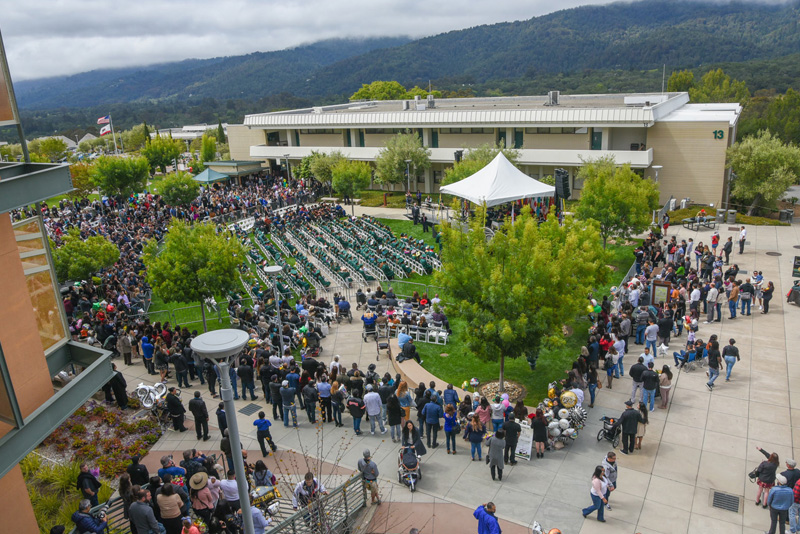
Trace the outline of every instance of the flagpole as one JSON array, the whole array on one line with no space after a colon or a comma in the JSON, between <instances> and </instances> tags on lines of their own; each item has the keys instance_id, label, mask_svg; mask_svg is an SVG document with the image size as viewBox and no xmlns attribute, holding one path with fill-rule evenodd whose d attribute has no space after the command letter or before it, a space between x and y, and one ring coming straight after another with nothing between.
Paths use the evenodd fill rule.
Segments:
<instances>
[{"instance_id":1,"label":"flagpole","mask_svg":"<svg viewBox=\"0 0 800 534\"><path fill-rule=\"evenodd\" d=\"M117 145L113 124L113 120L110 113L109 116L109 122L111 127L112 137L114 141L115 149L115 154L119 154L119 150Z\"/></svg>"}]
</instances>

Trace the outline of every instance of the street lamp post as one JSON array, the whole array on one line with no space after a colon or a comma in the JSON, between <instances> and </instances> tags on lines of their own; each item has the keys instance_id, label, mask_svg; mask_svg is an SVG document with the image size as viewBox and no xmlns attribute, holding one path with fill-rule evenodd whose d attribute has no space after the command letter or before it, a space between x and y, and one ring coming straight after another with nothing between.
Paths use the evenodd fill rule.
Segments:
<instances>
[{"instance_id":1,"label":"street lamp post","mask_svg":"<svg viewBox=\"0 0 800 534\"><path fill-rule=\"evenodd\" d=\"M287 184L291 178L291 174L289 158L290 156L289 154L285 154L284 157L286 161L287 171Z\"/></svg>"},{"instance_id":2,"label":"street lamp post","mask_svg":"<svg viewBox=\"0 0 800 534\"><path fill-rule=\"evenodd\" d=\"M278 332L280 355L283 358L284 350L284 344L283 340L281 318L277 283L277 279L283 271L283 267L277 265L264 267L264 271L268 277L273 281L273 293L276 309L276 317Z\"/></svg>"},{"instance_id":3,"label":"street lamp post","mask_svg":"<svg viewBox=\"0 0 800 534\"><path fill-rule=\"evenodd\" d=\"M232 414L227 419L229 436L240 504L242 512L243 528L245 534L254 534L254 529L250 501L249 489L242 455L235 407L229 371L230 366L229 361L231 357L239 354L250 338L246 331L234 329L224 329L205 333L195 338L191 343L191 348L203 358L209 358L218 362L221 382L220 393L227 414Z\"/></svg>"},{"instance_id":4,"label":"street lamp post","mask_svg":"<svg viewBox=\"0 0 800 534\"><path fill-rule=\"evenodd\" d=\"M654 165L650 168L654 169L655 175L654 181L657 185L658 181L658 177L659 171L664 167L661 165ZM661 221L656 221L656 212L654 209L652 217L651 226L656 224L656 223Z\"/></svg>"},{"instance_id":5,"label":"street lamp post","mask_svg":"<svg viewBox=\"0 0 800 534\"><path fill-rule=\"evenodd\" d=\"M406 171L407 179L407 191L411 192L410 191L410 164L412 160L406 158L405 162L407 167L407 173Z\"/></svg>"}]
</instances>

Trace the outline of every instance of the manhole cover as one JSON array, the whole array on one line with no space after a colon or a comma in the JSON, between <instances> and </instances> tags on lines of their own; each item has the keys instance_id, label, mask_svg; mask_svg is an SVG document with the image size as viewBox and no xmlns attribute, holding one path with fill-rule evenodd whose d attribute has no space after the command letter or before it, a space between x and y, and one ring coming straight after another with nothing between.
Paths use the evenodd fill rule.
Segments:
<instances>
[{"instance_id":1,"label":"manhole cover","mask_svg":"<svg viewBox=\"0 0 800 534\"><path fill-rule=\"evenodd\" d=\"M739 227L734 226L732 227L729 226L728 229L730 231L739 231Z\"/></svg>"},{"instance_id":2,"label":"manhole cover","mask_svg":"<svg viewBox=\"0 0 800 534\"><path fill-rule=\"evenodd\" d=\"M251 415L257 413L260 409L261 411L262 407L256 404L252 403L238 410L238 412L244 415Z\"/></svg>"},{"instance_id":3,"label":"manhole cover","mask_svg":"<svg viewBox=\"0 0 800 534\"><path fill-rule=\"evenodd\" d=\"M782 256L782 254L778 252L766 252L766 255L773 256Z\"/></svg>"},{"instance_id":4,"label":"manhole cover","mask_svg":"<svg viewBox=\"0 0 800 534\"><path fill-rule=\"evenodd\" d=\"M740 513L741 498L738 496L728 494L717 491L713 491L712 496L712 507L718 508L736 513Z\"/></svg>"},{"instance_id":5,"label":"manhole cover","mask_svg":"<svg viewBox=\"0 0 800 534\"><path fill-rule=\"evenodd\" d=\"M739 272L739 274L748 274L748 270L740 269Z\"/></svg>"}]
</instances>

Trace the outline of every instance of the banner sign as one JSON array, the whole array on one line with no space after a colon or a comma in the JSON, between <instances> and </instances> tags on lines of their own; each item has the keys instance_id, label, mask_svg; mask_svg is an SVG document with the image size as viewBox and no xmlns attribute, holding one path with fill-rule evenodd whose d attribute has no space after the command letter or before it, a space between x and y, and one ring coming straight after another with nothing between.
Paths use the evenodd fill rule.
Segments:
<instances>
[{"instance_id":1,"label":"banner sign","mask_svg":"<svg viewBox=\"0 0 800 534\"><path fill-rule=\"evenodd\" d=\"M532 427L523 421L524 422L520 422L521 430L515 453L517 457L521 457L526 460L530 461L533 447L533 432Z\"/></svg>"}]
</instances>

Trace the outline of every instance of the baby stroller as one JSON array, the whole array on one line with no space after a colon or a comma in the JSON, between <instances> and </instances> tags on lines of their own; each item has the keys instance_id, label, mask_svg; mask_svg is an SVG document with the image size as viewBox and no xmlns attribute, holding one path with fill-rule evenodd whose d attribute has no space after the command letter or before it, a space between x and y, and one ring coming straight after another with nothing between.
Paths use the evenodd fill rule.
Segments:
<instances>
[{"instance_id":1,"label":"baby stroller","mask_svg":"<svg viewBox=\"0 0 800 534\"><path fill-rule=\"evenodd\" d=\"M415 492L417 481L422 479L421 466L419 458L413 447L405 446L400 449L399 455L398 478L399 482L408 486L411 492Z\"/></svg>"},{"instance_id":2,"label":"baby stroller","mask_svg":"<svg viewBox=\"0 0 800 534\"><path fill-rule=\"evenodd\" d=\"M599 420L603 422L603 429L600 430L597 435L597 442L601 441L605 439L611 442L614 448L618 447L620 441L621 429L620 425L616 425L617 419L605 416Z\"/></svg>"}]
</instances>

